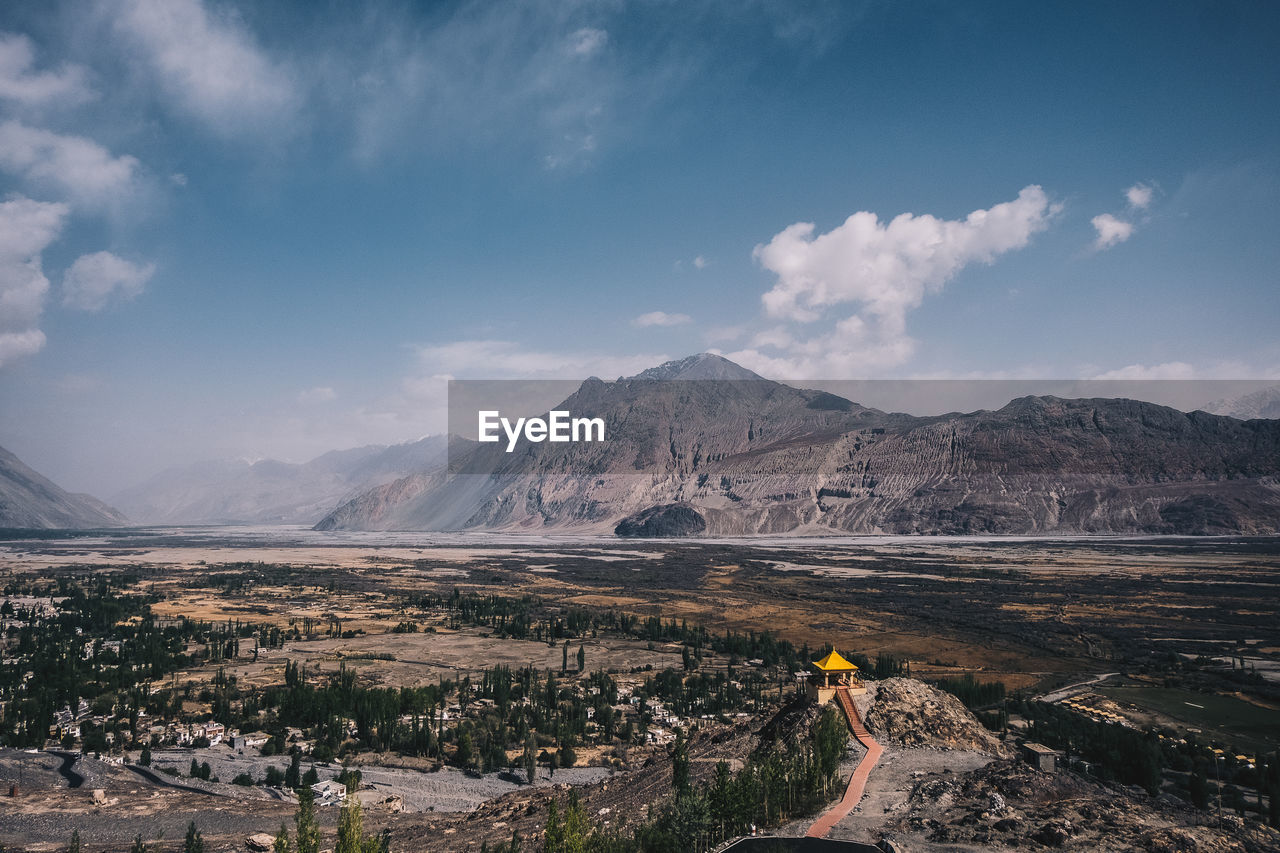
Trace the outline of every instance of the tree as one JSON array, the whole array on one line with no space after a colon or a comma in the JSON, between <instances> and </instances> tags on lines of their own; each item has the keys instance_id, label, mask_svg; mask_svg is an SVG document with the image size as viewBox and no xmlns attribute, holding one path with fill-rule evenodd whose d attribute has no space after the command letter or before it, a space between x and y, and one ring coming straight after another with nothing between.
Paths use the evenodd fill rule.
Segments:
<instances>
[{"instance_id":1,"label":"tree","mask_svg":"<svg viewBox=\"0 0 1280 853\"><path fill-rule=\"evenodd\" d=\"M819 771L823 778L823 791L833 782L848 741L848 729L841 713L833 707L828 706L816 725L813 734L814 749Z\"/></svg>"},{"instance_id":2,"label":"tree","mask_svg":"<svg viewBox=\"0 0 1280 853\"><path fill-rule=\"evenodd\" d=\"M1207 810L1209 803L1209 790L1207 776L1197 767L1190 775L1189 786L1189 791L1192 803L1198 808Z\"/></svg>"},{"instance_id":3,"label":"tree","mask_svg":"<svg viewBox=\"0 0 1280 853\"><path fill-rule=\"evenodd\" d=\"M299 806L295 817L296 831L296 847L297 853L319 853L320 833L314 814L314 793L309 787L298 790Z\"/></svg>"},{"instance_id":4,"label":"tree","mask_svg":"<svg viewBox=\"0 0 1280 853\"><path fill-rule=\"evenodd\" d=\"M289 841L287 826L282 822L280 830L273 842L272 853L292 853L292 848Z\"/></svg>"},{"instance_id":5,"label":"tree","mask_svg":"<svg viewBox=\"0 0 1280 853\"><path fill-rule=\"evenodd\" d=\"M311 787L319 782L318 772L313 764L302 777L302 785L306 787Z\"/></svg>"},{"instance_id":6,"label":"tree","mask_svg":"<svg viewBox=\"0 0 1280 853\"><path fill-rule=\"evenodd\" d=\"M194 821L189 823L184 842L183 853L204 853L204 845L202 835L198 830Z\"/></svg>"},{"instance_id":7,"label":"tree","mask_svg":"<svg viewBox=\"0 0 1280 853\"><path fill-rule=\"evenodd\" d=\"M562 660L561 673L563 674L567 672L568 664L568 651L570 643L566 640L562 650Z\"/></svg>"},{"instance_id":8,"label":"tree","mask_svg":"<svg viewBox=\"0 0 1280 853\"><path fill-rule=\"evenodd\" d=\"M152 759L152 754L149 746L143 746L139 760L140 765L145 767L151 765Z\"/></svg>"},{"instance_id":9,"label":"tree","mask_svg":"<svg viewBox=\"0 0 1280 853\"><path fill-rule=\"evenodd\" d=\"M339 816L337 842L334 853L362 853L363 845L362 812L357 798L353 796L347 796Z\"/></svg>"},{"instance_id":10,"label":"tree","mask_svg":"<svg viewBox=\"0 0 1280 853\"><path fill-rule=\"evenodd\" d=\"M585 669L585 652L584 645L580 644L577 654L577 668L579 673L582 673Z\"/></svg>"},{"instance_id":11,"label":"tree","mask_svg":"<svg viewBox=\"0 0 1280 853\"><path fill-rule=\"evenodd\" d=\"M295 789L301 787L300 759L301 755L300 750L295 746L291 752L290 767L286 770L284 779L286 788Z\"/></svg>"},{"instance_id":12,"label":"tree","mask_svg":"<svg viewBox=\"0 0 1280 853\"><path fill-rule=\"evenodd\" d=\"M82 844L78 830L74 830L72 834L68 850L68 853L82 853Z\"/></svg>"},{"instance_id":13,"label":"tree","mask_svg":"<svg viewBox=\"0 0 1280 853\"><path fill-rule=\"evenodd\" d=\"M466 729L462 729L458 734L455 758L458 765L464 767L468 766L471 761L473 753L473 747L471 733Z\"/></svg>"},{"instance_id":14,"label":"tree","mask_svg":"<svg viewBox=\"0 0 1280 853\"><path fill-rule=\"evenodd\" d=\"M551 799L548 808L548 817L544 829L544 853L551 853L559 849L563 841L563 829L560 822L558 805L556 799Z\"/></svg>"},{"instance_id":15,"label":"tree","mask_svg":"<svg viewBox=\"0 0 1280 853\"><path fill-rule=\"evenodd\" d=\"M536 780L537 764L536 739L532 733L529 733L525 741L523 761L528 783L532 784Z\"/></svg>"},{"instance_id":16,"label":"tree","mask_svg":"<svg viewBox=\"0 0 1280 853\"><path fill-rule=\"evenodd\" d=\"M545 853L584 853L595 848L590 823L580 801L576 791L571 791L562 821L555 800L550 802L543 849Z\"/></svg>"},{"instance_id":17,"label":"tree","mask_svg":"<svg viewBox=\"0 0 1280 853\"><path fill-rule=\"evenodd\" d=\"M338 838L334 853L389 853L390 837L389 832L385 831L377 836L366 836L363 832L362 810L358 799L354 796L347 796L339 816Z\"/></svg>"},{"instance_id":18,"label":"tree","mask_svg":"<svg viewBox=\"0 0 1280 853\"><path fill-rule=\"evenodd\" d=\"M677 796L688 793L690 789L690 767L687 746L682 732L678 732L675 742L672 755L672 784Z\"/></svg>"},{"instance_id":19,"label":"tree","mask_svg":"<svg viewBox=\"0 0 1280 853\"><path fill-rule=\"evenodd\" d=\"M148 853L148 847L143 842L140 833L135 836L134 841L130 849L130 853Z\"/></svg>"}]
</instances>

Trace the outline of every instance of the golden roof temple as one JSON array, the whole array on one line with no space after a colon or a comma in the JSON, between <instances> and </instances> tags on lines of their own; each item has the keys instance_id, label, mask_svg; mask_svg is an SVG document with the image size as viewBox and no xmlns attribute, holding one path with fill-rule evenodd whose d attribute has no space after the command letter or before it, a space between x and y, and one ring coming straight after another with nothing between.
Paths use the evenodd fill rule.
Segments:
<instances>
[{"instance_id":1,"label":"golden roof temple","mask_svg":"<svg viewBox=\"0 0 1280 853\"><path fill-rule=\"evenodd\" d=\"M866 688L862 680L857 676L858 667L833 650L823 658L812 663L814 674L808 681L807 690L810 698L822 705L832 699L839 688L844 688L851 694L861 694L866 692Z\"/></svg>"}]
</instances>

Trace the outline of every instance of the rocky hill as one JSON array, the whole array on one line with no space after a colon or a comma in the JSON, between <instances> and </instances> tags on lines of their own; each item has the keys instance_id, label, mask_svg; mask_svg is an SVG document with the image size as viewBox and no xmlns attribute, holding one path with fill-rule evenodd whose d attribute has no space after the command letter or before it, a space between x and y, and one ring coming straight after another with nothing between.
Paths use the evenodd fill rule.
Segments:
<instances>
[{"instance_id":1,"label":"rocky hill","mask_svg":"<svg viewBox=\"0 0 1280 853\"><path fill-rule=\"evenodd\" d=\"M848 532L983 534L1110 532L1185 534L1273 533L1280 529L1280 421L1247 421L1122 399L1020 398L997 410L924 417L885 413L830 394L766 381L717 356L703 354L610 383L591 378L557 408L606 420L607 442L525 444L509 455L501 444L456 443L450 459L453 476L409 480L346 503L320 523L327 529L572 529L610 533L620 521L672 503L695 512L711 536Z\"/></svg>"},{"instance_id":2,"label":"rocky hill","mask_svg":"<svg viewBox=\"0 0 1280 853\"><path fill-rule=\"evenodd\" d=\"M1149 797L1140 791L1102 783L1066 770L1051 774L1038 771L1018 759L1006 759L967 772L953 773L947 769L926 774L912 786L905 805L884 815L881 835L893 839L897 850L996 850L1061 848L1084 851L1160 851L1164 853L1240 853L1280 850L1280 832L1251 821L1247 823L1228 813L1218 827L1201 812L1172 796Z\"/></svg>"},{"instance_id":3,"label":"rocky hill","mask_svg":"<svg viewBox=\"0 0 1280 853\"><path fill-rule=\"evenodd\" d=\"M994 735L953 695L917 680L908 678L892 678L867 683L868 693L855 698L868 730L875 736L893 745L979 752L999 757L1011 757L1011 751Z\"/></svg>"},{"instance_id":4,"label":"rocky hill","mask_svg":"<svg viewBox=\"0 0 1280 853\"><path fill-rule=\"evenodd\" d=\"M11 452L0 447L0 527L40 529L84 529L119 526L128 523L128 519L119 511L89 495L69 493L26 465Z\"/></svg>"},{"instance_id":5,"label":"rocky hill","mask_svg":"<svg viewBox=\"0 0 1280 853\"><path fill-rule=\"evenodd\" d=\"M1006 743L989 731L954 696L908 677L868 682L868 693L854 698L869 730L887 749L870 776L863 807L836 826L833 838L878 838L885 850L998 850L1059 848L1098 851L1225 851L1276 850L1280 839L1279 831L1229 816L1220 826L1204 826L1205 814L1167 792L1154 797L1137 788L1105 783L1063 767L1052 773L1035 769L1018 756L1013 742Z\"/></svg>"}]
</instances>

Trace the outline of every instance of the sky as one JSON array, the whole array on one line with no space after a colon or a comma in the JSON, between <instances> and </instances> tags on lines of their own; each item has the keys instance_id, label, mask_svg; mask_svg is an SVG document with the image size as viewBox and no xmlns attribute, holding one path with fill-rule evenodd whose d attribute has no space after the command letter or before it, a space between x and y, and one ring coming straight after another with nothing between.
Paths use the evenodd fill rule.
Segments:
<instances>
[{"instance_id":1,"label":"sky","mask_svg":"<svg viewBox=\"0 0 1280 853\"><path fill-rule=\"evenodd\" d=\"M1280 61L1280 5L1254 2L1067 3L642 0L408 3L245 2L241 0L16 0L0 5L0 443L65 487L106 497L167 467L216 457L306 459L330 449L409 440L441 430L446 379L615 377L700 351L716 351L770 378L1280 378Z\"/></svg>"}]
</instances>

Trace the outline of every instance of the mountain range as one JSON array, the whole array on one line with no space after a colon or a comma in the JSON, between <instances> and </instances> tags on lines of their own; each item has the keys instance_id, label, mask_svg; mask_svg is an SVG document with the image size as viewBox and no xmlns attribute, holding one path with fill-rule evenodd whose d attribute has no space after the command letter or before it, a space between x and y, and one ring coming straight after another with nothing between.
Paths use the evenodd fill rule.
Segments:
<instances>
[{"instance_id":1,"label":"mountain range","mask_svg":"<svg viewBox=\"0 0 1280 853\"><path fill-rule=\"evenodd\" d=\"M304 463L288 463L270 459L253 462L242 460L209 461L163 471L144 482L112 496L111 501L136 522L151 524L220 524L225 523L314 524L339 503L363 491L414 472L443 466L447 441L441 436L430 436L417 441L389 446L375 445L330 452Z\"/></svg>"},{"instance_id":2,"label":"mountain range","mask_svg":"<svg viewBox=\"0 0 1280 853\"><path fill-rule=\"evenodd\" d=\"M607 442L521 445L516 452L454 436L333 451L301 464L276 461L214 461L168 470L111 497L112 507L87 495L69 494L0 447L0 527L90 528L128 524L310 523L322 530L558 530L640 536L871 533L1280 533L1280 386L1186 412L1137 400L1021 397L998 409L920 417L869 408L835 395L773 382L716 355L702 353L609 382L590 378L556 408L606 420Z\"/></svg>"},{"instance_id":3,"label":"mountain range","mask_svg":"<svg viewBox=\"0 0 1280 853\"><path fill-rule=\"evenodd\" d=\"M1217 400L1206 405L1203 410L1212 413L1245 420L1261 418L1272 419L1280 418L1280 385L1274 385L1246 395Z\"/></svg>"},{"instance_id":4,"label":"mountain range","mask_svg":"<svg viewBox=\"0 0 1280 853\"><path fill-rule=\"evenodd\" d=\"M129 520L117 510L88 495L69 493L25 464L8 450L0 447L0 528L46 529L65 528L87 529L122 526Z\"/></svg>"},{"instance_id":5,"label":"mountain range","mask_svg":"<svg viewBox=\"0 0 1280 853\"><path fill-rule=\"evenodd\" d=\"M938 534L991 533L1274 533L1280 531L1280 421L1239 419L1124 399L1017 398L1000 409L922 417L872 410L834 395L768 381L716 355L701 354L610 382L590 378L557 408L606 421L608 441L600 443L527 444L511 455L501 446L451 438L449 470L426 470L378 486L340 505L317 525L317 529L473 529L692 532L715 536L855 532Z\"/></svg>"}]
</instances>

